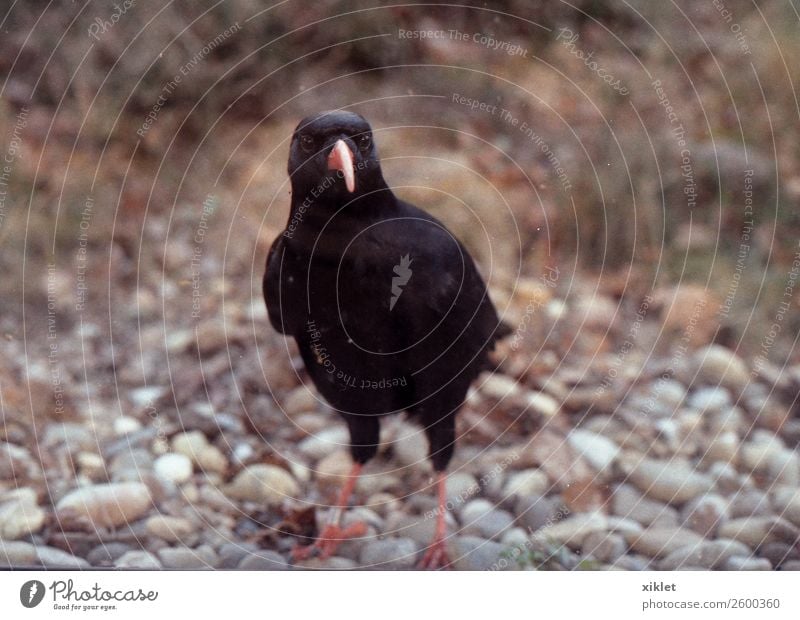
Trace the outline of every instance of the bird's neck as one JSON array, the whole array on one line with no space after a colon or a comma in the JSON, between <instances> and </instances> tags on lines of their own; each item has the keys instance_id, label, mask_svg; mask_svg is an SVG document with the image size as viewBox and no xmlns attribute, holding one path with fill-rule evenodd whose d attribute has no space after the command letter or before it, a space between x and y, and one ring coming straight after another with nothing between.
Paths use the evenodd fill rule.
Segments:
<instances>
[{"instance_id":1,"label":"bird's neck","mask_svg":"<svg viewBox=\"0 0 800 620\"><path fill-rule=\"evenodd\" d=\"M379 183L373 183L368 187L361 188L352 194L335 187L321 193L314 189L297 188L293 187L288 225L294 229L305 228L320 229L334 218L355 218L366 221L392 214L397 208L397 199L382 178Z\"/></svg>"}]
</instances>

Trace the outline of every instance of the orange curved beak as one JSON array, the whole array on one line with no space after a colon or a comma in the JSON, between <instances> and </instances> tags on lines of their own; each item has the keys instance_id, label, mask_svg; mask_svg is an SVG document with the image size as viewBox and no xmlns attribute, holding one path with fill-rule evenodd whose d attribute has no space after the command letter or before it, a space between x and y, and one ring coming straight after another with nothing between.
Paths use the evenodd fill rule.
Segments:
<instances>
[{"instance_id":1,"label":"orange curved beak","mask_svg":"<svg viewBox=\"0 0 800 620\"><path fill-rule=\"evenodd\" d=\"M353 154L343 139L339 139L335 144L328 157L328 170L336 170L340 172L344 178L347 189L350 193L355 192L355 175Z\"/></svg>"}]
</instances>

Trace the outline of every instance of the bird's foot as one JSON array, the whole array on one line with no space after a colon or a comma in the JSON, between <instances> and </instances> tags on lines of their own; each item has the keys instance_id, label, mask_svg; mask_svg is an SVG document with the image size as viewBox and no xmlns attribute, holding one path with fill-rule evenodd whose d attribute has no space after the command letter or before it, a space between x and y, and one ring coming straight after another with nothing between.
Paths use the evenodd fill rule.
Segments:
<instances>
[{"instance_id":1,"label":"bird's foot","mask_svg":"<svg viewBox=\"0 0 800 620\"><path fill-rule=\"evenodd\" d=\"M427 549L422 559L417 567L422 570L446 570L451 568L450 560L446 548L446 544L444 539L435 539Z\"/></svg>"},{"instance_id":2,"label":"bird's foot","mask_svg":"<svg viewBox=\"0 0 800 620\"><path fill-rule=\"evenodd\" d=\"M314 543L306 546L296 546L292 551L292 558L295 562L305 560L314 557L319 557L321 560L327 558L334 554L340 544L346 540L359 537L366 535L368 530L367 525L363 522L355 522L343 528L337 524L329 524L325 526L319 536Z\"/></svg>"}]
</instances>

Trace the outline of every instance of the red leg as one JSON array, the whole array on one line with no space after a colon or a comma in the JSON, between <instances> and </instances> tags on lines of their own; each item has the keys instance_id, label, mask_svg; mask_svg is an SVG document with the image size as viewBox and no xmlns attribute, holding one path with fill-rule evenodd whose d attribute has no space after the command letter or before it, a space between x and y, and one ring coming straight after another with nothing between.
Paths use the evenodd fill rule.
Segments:
<instances>
[{"instance_id":1,"label":"red leg","mask_svg":"<svg viewBox=\"0 0 800 620\"><path fill-rule=\"evenodd\" d=\"M315 556L326 558L332 555L336 550L341 542L347 539L366 535L367 529L365 523L355 523L345 528L341 528L340 523L344 510L348 505L362 468L362 464L355 463L345 483L341 489L335 506L328 522L323 528L317 540L311 545L295 547L292 552L292 556L295 561L304 560Z\"/></svg>"},{"instance_id":2,"label":"red leg","mask_svg":"<svg viewBox=\"0 0 800 620\"><path fill-rule=\"evenodd\" d=\"M425 554L419 565L420 569L445 569L450 568L450 561L446 549L446 543L445 539L447 531L446 524L446 473L440 472L437 479L438 495L438 510L436 527L434 539L431 544L427 549Z\"/></svg>"}]
</instances>

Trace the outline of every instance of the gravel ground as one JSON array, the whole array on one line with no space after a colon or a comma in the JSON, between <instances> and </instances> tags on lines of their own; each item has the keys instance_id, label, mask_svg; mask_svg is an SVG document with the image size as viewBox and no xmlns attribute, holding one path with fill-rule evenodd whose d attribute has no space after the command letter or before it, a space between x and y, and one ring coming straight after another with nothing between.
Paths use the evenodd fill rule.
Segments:
<instances>
[{"instance_id":1,"label":"gravel ground","mask_svg":"<svg viewBox=\"0 0 800 620\"><path fill-rule=\"evenodd\" d=\"M434 532L434 490L422 431L400 417L385 420L380 454L366 469L344 522L365 521L368 534L341 546L335 557L292 564L290 548L314 533L350 464L345 426L307 383L293 345L270 330L256 286L231 287L230 281L206 279L202 311L193 321L170 307L191 295L191 283L168 286L155 277L133 288L124 284L125 263L119 260L120 285L110 284L115 299L107 315L70 320L62 307L52 350L44 330L38 338L18 339L7 330L2 376L4 422L0 439L0 565L15 566L284 570L295 568L413 569ZM647 569L800 570L800 420L791 408L800 389L800 366L777 368L761 358L743 359L727 348L703 341L701 325L680 324L668 346L662 346L664 322L648 305L627 307L593 293L560 298L557 290L534 280L519 282L515 291L492 291L510 324L520 326L497 353L498 370L477 382L459 418L459 444L449 480L449 548L456 570L640 570ZM166 264L192 255L189 239L171 242Z\"/></svg>"}]
</instances>

